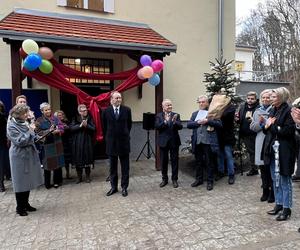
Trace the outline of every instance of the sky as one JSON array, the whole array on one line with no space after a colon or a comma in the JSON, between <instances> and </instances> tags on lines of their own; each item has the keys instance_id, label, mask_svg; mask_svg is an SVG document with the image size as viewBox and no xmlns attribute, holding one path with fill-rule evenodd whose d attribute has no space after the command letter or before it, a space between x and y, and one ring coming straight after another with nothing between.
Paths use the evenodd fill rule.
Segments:
<instances>
[{"instance_id":1,"label":"sky","mask_svg":"<svg viewBox=\"0 0 300 250\"><path fill-rule=\"evenodd\" d=\"M256 9L258 3L263 3L266 1L264 0L236 0L236 21L237 23L244 19L245 18L250 15L251 9ZM236 32L237 34L240 32L240 28L238 27L236 27Z\"/></svg>"}]
</instances>

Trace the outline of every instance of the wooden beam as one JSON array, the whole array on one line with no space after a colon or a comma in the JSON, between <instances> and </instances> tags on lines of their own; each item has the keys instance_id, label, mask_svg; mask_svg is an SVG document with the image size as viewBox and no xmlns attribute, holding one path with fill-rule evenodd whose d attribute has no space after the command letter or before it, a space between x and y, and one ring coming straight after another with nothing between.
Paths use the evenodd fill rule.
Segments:
<instances>
[{"instance_id":1,"label":"wooden beam","mask_svg":"<svg viewBox=\"0 0 300 250\"><path fill-rule=\"evenodd\" d=\"M162 106L161 106L163 99L163 70L160 74L160 83L159 85L155 87L155 112L156 114L160 112L162 112ZM160 150L158 144L157 145L158 139L158 132L156 129L155 136L155 152L156 156L155 165L156 170L160 170L161 169L160 164ZM159 59L163 61L163 57Z\"/></svg>"},{"instance_id":2,"label":"wooden beam","mask_svg":"<svg viewBox=\"0 0 300 250\"><path fill-rule=\"evenodd\" d=\"M21 47L21 43L19 42L13 42L10 44L11 56L11 67L12 87L12 104L14 107L15 101L17 96L21 95L22 87L22 82L21 63L21 58L19 54L19 48Z\"/></svg>"}]
</instances>

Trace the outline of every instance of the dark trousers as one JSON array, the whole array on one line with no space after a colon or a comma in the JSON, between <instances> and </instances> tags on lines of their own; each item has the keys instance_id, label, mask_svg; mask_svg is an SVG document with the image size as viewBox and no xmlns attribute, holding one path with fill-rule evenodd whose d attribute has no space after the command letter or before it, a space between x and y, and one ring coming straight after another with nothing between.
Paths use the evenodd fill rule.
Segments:
<instances>
[{"instance_id":1,"label":"dark trousers","mask_svg":"<svg viewBox=\"0 0 300 250\"><path fill-rule=\"evenodd\" d=\"M209 144L205 144L199 143L201 144L196 145L195 149L196 169L196 180L203 182L203 174L205 167L207 170L207 182L211 182L212 183L214 179L213 175L216 164L217 158L217 154L213 153Z\"/></svg>"},{"instance_id":2,"label":"dark trousers","mask_svg":"<svg viewBox=\"0 0 300 250\"><path fill-rule=\"evenodd\" d=\"M249 155L250 159L251 168L253 169L257 169L257 167L255 165L255 141L256 135L249 135L251 136L247 136L241 137L242 142L244 143L247 151Z\"/></svg>"},{"instance_id":3,"label":"dark trousers","mask_svg":"<svg viewBox=\"0 0 300 250\"><path fill-rule=\"evenodd\" d=\"M160 162L161 166L162 180L168 181L168 168L169 158L169 154L170 152L170 156L172 173L171 179L174 180L178 180L178 155L179 147L177 146L178 147L171 146L171 143L169 142L166 147L160 147Z\"/></svg>"},{"instance_id":4,"label":"dark trousers","mask_svg":"<svg viewBox=\"0 0 300 250\"><path fill-rule=\"evenodd\" d=\"M261 172L262 186L263 189L270 189L274 188L271 186L273 186L272 182L270 166L268 165L263 165L259 166Z\"/></svg>"},{"instance_id":5,"label":"dark trousers","mask_svg":"<svg viewBox=\"0 0 300 250\"><path fill-rule=\"evenodd\" d=\"M86 176L90 176L91 171L91 167L76 167L76 170L79 176L82 176L83 170L84 168L85 170L85 172Z\"/></svg>"},{"instance_id":6,"label":"dark trousers","mask_svg":"<svg viewBox=\"0 0 300 250\"><path fill-rule=\"evenodd\" d=\"M116 190L118 187L118 158L120 159L121 169L121 188L123 189L127 189L129 184L129 154L124 155L114 156L109 156L110 162L110 178L111 188Z\"/></svg>"},{"instance_id":7,"label":"dark trousers","mask_svg":"<svg viewBox=\"0 0 300 250\"><path fill-rule=\"evenodd\" d=\"M17 205L16 210L18 212L26 211L26 209L29 204L29 199L30 191L25 191L27 192L17 192L15 193L16 201Z\"/></svg>"},{"instance_id":8,"label":"dark trousers","mask_svg":"<svg viewBox=\"0 0 300 250\"><path fill-rule=\"evenodd\" d=\"M54 184L58 184L58 185L62 183L62 169L60 168L56 168L58 169L53 170L53 181ZM52 171L48 170L44 170L44 175L45 187L50 187L51 185L51 173Z\"/></svg>"}]
</instances>

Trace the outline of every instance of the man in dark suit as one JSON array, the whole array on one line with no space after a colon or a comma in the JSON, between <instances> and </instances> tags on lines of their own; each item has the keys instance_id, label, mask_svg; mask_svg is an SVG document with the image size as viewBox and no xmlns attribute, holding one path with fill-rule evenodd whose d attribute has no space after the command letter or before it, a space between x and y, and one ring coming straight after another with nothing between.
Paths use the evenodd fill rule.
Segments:
<instances>
[{"instance_id":1,"label":"man in dark suit","mask_svg":"<svg viewBox=\"0 0 300 250\"><path fill-rule=\"evenodd\" d=\"M176 113L172 112L172 103L170 99L165 99L162 103L163 112L157 114L156 116L155 127L158 131L159 135L158 140L158 144L160 148L160 160L162 176L162 182L160 183L160 187L163 187L168 184L168 171L169 151L170 153L172 172L172 179L173 187L176 188L178 187L178 155L179 147L181 144L180 138L178 132L183 127L180 120L180 115Z\"/></svg>"},{"instance_id":2,"label":"man in dark suit","mask_svg":"<svg viewBox=\"0 0 300 250\"><path fill-rule=\"evenodd\" d=\"M129 182L129 164L130 142L130 132L132 124L131 108L121 105L122 101L122 95L116 91L111 94L111 100L110 98L111 105L104 111L102 115L103 127L103 132L105 137L106 145L106 153L109 157L110 163L110 178L111 188L107 195L108 196L118 192L118 158L120 159L121 167L121 173L122 175L121 180L122 196L126 197L128 194L127 190Z\"/></svg>"}]
</instances>

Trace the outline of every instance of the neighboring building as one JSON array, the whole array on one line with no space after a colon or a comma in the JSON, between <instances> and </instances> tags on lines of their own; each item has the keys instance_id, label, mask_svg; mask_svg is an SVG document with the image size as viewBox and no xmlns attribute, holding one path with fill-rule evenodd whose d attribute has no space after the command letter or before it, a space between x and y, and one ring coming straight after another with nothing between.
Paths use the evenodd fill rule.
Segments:
<instances>
[{"instance_id":1,"label":"neighboring building","mask_svg":"<svg viewBox=\"0 0 300 250\"><path fill-rule=\"evenodd\" d=\"M244 80L251 81L253 77L253 65L254 53L256 49L256 47L252 46L240 45L236 45L235 50L235 65L236 77L244 81Z\"/></svg>"},{"instance_id":2,"label":"neighboring building","mask_svg":"<svg viewBox=\"0 0 300 250\"><path fill-rule=\"evenodd\" d=\"M133 118L135 124L132 135L132 157L136 157L143 143L146 134L141 128L142 112L154 112L159 109L162 98L169 98L173 100L174 110L181 114L182 120L188 120L192 111L197 107L195 101L197 96L205 92L203 72L210 72L209 62L223 53L223 57L229 60L234 59L235 47L235 0L218 0L202 1L196 0L184 1L178 0L150 1L129 0L77 1L62 0L42 1L29 0L25 1L9 0L2 0L0 17L4 18L17 7L27 8L15 10L17 20L23 13L29 16L21 20L24 24L12 25L10 29L0 27L0 34L8 44L0 43L0 65L2 72L0 79L0 89L10 89L14 80L12 80L14 65L11 66L11 56L9 44L13 42L20 44L22 40L35 35L38 42L53 49L55 58L59 61L87 72L120 72L135 67L138 53L148 54L163 58L165 66L163 72L163 86L154 88L145 83L142 88L137 88L124 92L124 103L132 108ZM80 39L84 40L84 32L89 33L88 28L80 34L75 34L73 39L64 37L66 32L72 31L72 23L68 26L59 30L63 39L57 39L46 34L36 35L33 29L29 35L22 27L31 23L30 15L36 16L43 17L60 18L79 21L138 28L143 28L160 35L157 46L150 43L156 42L157 36L149 37L148 42L139 41L134 46L120 35L121 40L113 43L111 49L108 42L100 44L101 37L92 44L89 39L88 45L83 43ZM33 79L24 79L22 89L46 89L49 101L54 109L70 107L72 97ZM78 82L74 79L69 79L89 94L99 94L98 85L106 86L106 91L114 89L120 82ZM45 30L52 28L51 24L47 23ZM78 40L78 46L73 42Z\"/></svg>"}]
</instances>

